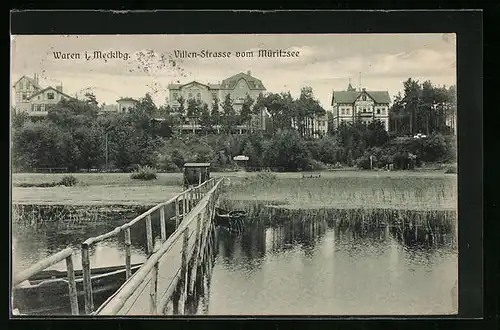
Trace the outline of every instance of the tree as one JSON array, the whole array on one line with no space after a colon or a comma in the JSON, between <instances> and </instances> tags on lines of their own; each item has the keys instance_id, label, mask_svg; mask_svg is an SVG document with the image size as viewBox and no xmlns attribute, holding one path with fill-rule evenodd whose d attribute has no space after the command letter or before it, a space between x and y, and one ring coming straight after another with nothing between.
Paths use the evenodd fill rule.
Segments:
<instances>
[{"instance_id":1,"label":"tree","mask_svg":"<svg viewBox=\"0 0 500 330\"><path fill-rule=\"evenodd\" d=\"M244 125L246 124L247 126L247 130L249 131L251 117L252 115L252 106L254 102L254 100L250 97L249 93L248 95L247 93L241 109L240 114L240 123Z\"/></svg>"},{"instance_id":2,"label":"tree","mask_svg":"<svg viewBox=\"0 0 500 330\"><path fill-rule=\"evenodd\" d=\"M177 101L179 104L179 106L176 111L182 118L185 114L185 99L181 96L179 97L178 97Z\"/></svg>"},{"instance_id":3,"label":"tree","mask_svg":"<svg viewBox=\"0 0 500 330\"><path fill-rule=\"evenodd\" d=\"M236 113L233 106L233 101L230 96L230 94L226 94L222 105L222 109L223 115L221 119L222 129L223 127L224 132L228 133L231 132L235 125L236 119Z\"/></svg>"},{"instance_id":4,"label":"tree","mask_svg":"<svg viewBox=\"0 0 500 330\"><path fill-rule=\"evenodd\" d=\"M201 128L204 133L207 134L211 131L213 130L213 123L208 106L206 103L204 103L201 110L200 121Z\"/></svg>"},{"instance_id":5,"label":"tree","mask_svg":"<svg viewBox=\"0 0 500 330\"><path fill-rule=\"evenodd\" d=\"M217 95L214 95L212 101L212 106L210 115L211 119L213 125L217 126L220 125L220 114L219 103L219 99Z\"/></svg>"},{"instance_id":6,"label":"tree","mask_svg":"<svg viewBox=\"0 0 500 330\"><path fill-rule=\"evenodd\" d=\"M265 144L263 158L265 161L267 166L273 167L277 167L282 170L289 171L295 171L308 168L310 160L310 154L304 141L296 130L287 129L289 130L278 130L273 139Z\"/></svg>"},{"instance_id":7,"label":"tree","mask_svg":"<svg viewBox=\"0 0 500 330\"><path fill-rule=\"evenodd\" d=\"M327 113L321 106L318 101L314 97L312 88L308 86L301 88L301 93L299 97L295 102L295 106L293 108L294 119L295 119L299 131L302 136L307 135L314 134L311 128L315 118L323 116Z\"/></svg>"}]
</instances>

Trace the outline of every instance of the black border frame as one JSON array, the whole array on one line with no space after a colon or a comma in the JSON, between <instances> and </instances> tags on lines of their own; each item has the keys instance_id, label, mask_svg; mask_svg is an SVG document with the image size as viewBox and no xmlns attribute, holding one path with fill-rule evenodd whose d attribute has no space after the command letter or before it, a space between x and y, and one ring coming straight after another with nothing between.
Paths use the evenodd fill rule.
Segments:
<instances>
[{"instance_id":1,"label":"black border frame","mask_svg":"<svg viewBox=\"0 0 500 330\"><path fill-rule=\"evenodd\" d=\"M258 33L457 33L458 144L459 148L458 159L460 172L459 185L459 318L485 318L483 299L483 147L482 139L483 95L482 43L483 39L482 12L473 10L413 11L298 11L263 11L164 11L142 12L80 11L11 11L11 34L133 34ZM55 327L46 321L61 318L29 318L17 318L11 321L11 326L31 328L37 326ZM400 322L400 317L389 317L397 321L377 320L356 317L349 325L354 325L372 320L385 328ZM80 323L84 327L93 326L86 320L76 322L64 317L58 324L66 327ZM300 322L299 317L265 317L266 320L277 320L283 324ZM122 328L127 324L136 329L144 322L139 318L127 318L127 322L118 323ZM210 322L221 318L190 318L193 325L198 324L201 319ZM426 317L424 323L435 322L442 317ZM155 320L147 323L162 326L161 320ZM328 318L320 318L337 320L344 324L340 317ZM184 318L177 318L168 322L176 323ZM111 323L104 317L100 322ZM406 320L416 320L422 318L406 318ZM305 316L305 319L319 319Z\"/></svg>"}]
</instances>

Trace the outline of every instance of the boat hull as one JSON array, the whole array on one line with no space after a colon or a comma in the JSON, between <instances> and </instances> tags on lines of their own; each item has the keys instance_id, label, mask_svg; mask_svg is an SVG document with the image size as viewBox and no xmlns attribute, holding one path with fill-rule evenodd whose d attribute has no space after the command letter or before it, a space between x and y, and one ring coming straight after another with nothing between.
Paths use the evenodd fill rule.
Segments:
<instances>
[{"instance_id":1,"label":"boat hull","mask_svg":"<svg viewBox=\"0 0 500 330\"><path fill-rule=\"evenodd\" d=\"M65 277L60 277L56 275L42 280L40 276L34 277L29 280L31 284L25 285L20 285L13 289L13 309L18 309L21 315L71 315L68 281ZM94 309L101 305L110 296L126 281L126 272L124 267L111 267L108 271L96 270L91 271L91 279L93 295ZM80 271L76 279L76 283L79 311L81 315L85 314L83 279ZM134 274L140 267L140 265L134 265L131 270Z\"/></svg>"}]
</instances>

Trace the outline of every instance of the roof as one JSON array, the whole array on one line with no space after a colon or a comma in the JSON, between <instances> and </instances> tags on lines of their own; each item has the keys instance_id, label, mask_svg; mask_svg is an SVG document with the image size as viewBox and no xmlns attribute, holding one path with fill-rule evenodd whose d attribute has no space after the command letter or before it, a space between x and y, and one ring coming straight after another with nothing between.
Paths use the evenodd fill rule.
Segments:
<instances>
[{"instance_id":1,"label":"roof","mask_svg":"<svg viewBox=\"0 0 500 330\"><path fill-rule=\"evenodd\" d=\"M43 93L48 90L52 90L71 99L75 99L75 98L51 86L48 87L43 89L35 93L31 96L28 98L31 99L38 95Z\"/></svg>"},{"instance_id":2,"label":"roof","mask_svg":"<svg viewBox=\"0 0 500 330\"><path fill-rule=\"evenodd\" d=\"M117 100L117 102L124 101L129 101L138 102L138 100L128 97L124 97L126 98L121 98Z\"/></svg>"},{"instance_id":3,"label":"roof","mask_svg":"<svg viewBox=\"0 0 500 330\"><path fill-rule=\"evenodd\" d=\"M16 83L14 83L14 87L24 78L25 78L33 85L37 88L41 89L41 87L34 79L24 75L22 77L18 79Z\"/></svg>"},{"instance_id":4,"label":"roof","mask_svg":"<svg viewBox=\"0 0 500 330\"><path fill-rule=\"evenodd\" d=\"M242 79L246 81L248 85L251 90L266 90L266 89L263 85L262 81L254 77L249 75L242 72L223 80L220 85L221 90L222 89L234 89L238 81Z\"/></svg>"},{"instance_id":5,"label":"roof","mask_svg":"<svg viewBox=\"0 0 500 330\"><path fill-rule=\"evenodd\" d=\"M387 104L391 102L389 94L387 91L333 91L332 100L332 105L335 103L345 103L350 104L354 103L357 98L362 94L365 93L373 99L377 103L387 103Z\"/></svg>"},{"instance_id":6,"label":"roof","mask_svg":"<svg viewBox=\"0 0 500 330\"><path fill-rule=\"evenodd\" d=\"M208 163L186 163L185 162L184 167L208 167L212 164Z\"/></svg>"},{"instance_id":7,"label":"roof","mask_svg":"<svg viewBox=\"0 0 500 330\"><path fill-rule=\"evenodd\" d=\"M207 87L209 89L219 89L220 87L220 85L216 84L204 84L197 81L193 81L183 84L169 84L168 87L169 90L177 90L185 86L193 83Z\"/></svg>"}]
</instances>

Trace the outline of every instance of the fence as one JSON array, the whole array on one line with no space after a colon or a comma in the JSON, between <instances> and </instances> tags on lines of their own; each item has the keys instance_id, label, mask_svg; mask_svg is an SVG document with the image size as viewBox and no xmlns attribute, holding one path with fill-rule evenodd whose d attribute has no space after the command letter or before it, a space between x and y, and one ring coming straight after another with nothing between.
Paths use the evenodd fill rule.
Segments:
<instances>
[{"instance_id":1,"label":"fence","mask_svg":"<svg viewBox=\"0 0 500 330\"><path fill-rule=\"evenodd\" d=\"M169 301L173 300L173 293L180 288L182 298L174 302L174 310L179 310L178 304L182 302L181 313L185 312L185 304L188 297L193 291L198 268L205 260L205 253L209 239L210 231L215 210L215 206L219 198L222 179L215 182L212 178L205 186L211 188L195 207L189 210L173 234L162 244L156 246L155 250L144 264L133 276L129 278L115 294L108 298L94 314L101 315L155 315L162 314ZM197 190L195 194L201 191Z\"/></svg>"},{"instance_id":2,"label":"fence","mask_svg":"<svg viewBox=\"0 0 500 330\"><path fill-rule=\"evenodd\" d=\"M71 309L72 315L78 315L79 313L77 293L75 276L73 264L73 251L71 248L67 248L59 252L42 260L25 270L13 276L12 287L13 288L19 284L27 280L33 276L54 265L66 259L66 264L68 279L68 286Z\"/></svg>"},{"instance_id":3,"label":"fence","mask_svg":"<svg viewBox=\"0 0 500 330\"><path fill-rule=\"evenodd\" d=\"M82 263L85 310L86 315L94 313L94 305L92 289L90 256L89 249L94 245L105 240L115 237L123 233L125 241L125 256L126 278L127 280L131 278L131 247L130 228L135 225L144 224L146 228L146 248L148 257L153 254L153 244L154 240L152 226L152 215L157 212L159 213L160 229L160 241L164 243L167 239L166 226L166 221L171 220L175 220L177 229L180 222L202 198L202 196L216 185L216 179L213 178L195 187L189 189L174 197L168 201L157 205L124 225L120 226L109 232L99 236L87 239L81 246ZM166 217L167 211L171 211L172 217Z\"/></svg>"}]
</instances>

